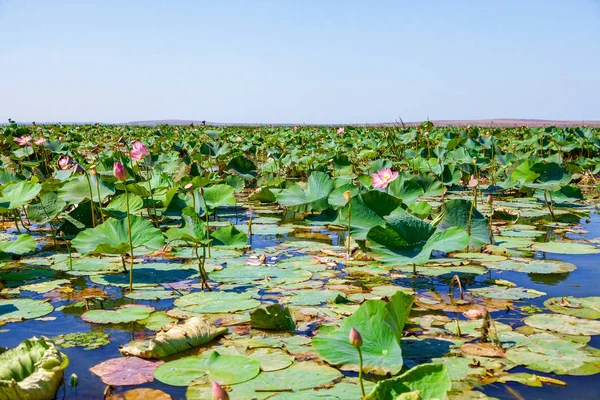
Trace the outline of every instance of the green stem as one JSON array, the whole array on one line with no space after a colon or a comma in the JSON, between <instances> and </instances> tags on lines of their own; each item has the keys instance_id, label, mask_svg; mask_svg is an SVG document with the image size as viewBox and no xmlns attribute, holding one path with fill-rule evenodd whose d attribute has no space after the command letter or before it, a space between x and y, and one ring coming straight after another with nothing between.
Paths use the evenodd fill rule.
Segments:
<instances>
[{"instance_id":1,"label":"green stem","mask_svg":"<svg viewBox=\"0 0 600 400\"><path fill-rule=\"evenodd\" d=\"M71 248L69 240L65 238L65 242L67 247L69 260L69 270L72 271L72 255Z\"/></svg>"},{"instance_id":2,"label":"green stem","mask_svg":"<svg viewBox=\"0 0 600 400\"><path fill-rule=\"evenodd\" d=\"M361 350L358 346L357 351L358 349L359 361L359 380L362 396L361 398L367 397L366 396L363 381L363 359Z\"/></svg>"},{"instance_id":3,"label":"green stem","mask_svg":"<svg viewBox=\"0 0 600 400\"><path fill-rule=\"evenodd\" d=\"M90 198L91 216L92 222L92 226L94 227L96 226L96 222L94 208L93 192L92 190L91 181L88 173L84 172L87 181Z\"/></svg>"},{"instance_id":4,"label":"green stem","mask_svg":"<svg viewBox=\"0 0 600 400\"><path fill-rule=\"evenodd\" d=\"M129 194L126 186L124 183L126 198L127 219L128 227L128 237L130 248L130 267L129 272L130 276L129 285L129 290L133 292L133 265L134 259L131 226L130 210L129 201Z\"/></svg>"},{"instance_id":5,"label":"green stem","mask_svg":"<svg viewBox=\"0 0 600 400\"><path fill-rule=\"evenodd\" d=\"M347 236L347 260L349 260L350 256L350 249L351 245L350 245L351 225L351 202L352 201L348 202L348 214L347 219L348 217Z\"/></svg>"},{"instance_id":6,"label":"green stem","mask_svg":"<svg viewBox=\"0 0 600 400\"><path fill-rule=\"evenodd\" d=\"M103 209L102 204L102 200L100 192L100 181L98 177L96 175L95 179L96 183L96 187L98 196L98 201L101 217L102 223L104 223Z\"/></svg>"}]
</instances>

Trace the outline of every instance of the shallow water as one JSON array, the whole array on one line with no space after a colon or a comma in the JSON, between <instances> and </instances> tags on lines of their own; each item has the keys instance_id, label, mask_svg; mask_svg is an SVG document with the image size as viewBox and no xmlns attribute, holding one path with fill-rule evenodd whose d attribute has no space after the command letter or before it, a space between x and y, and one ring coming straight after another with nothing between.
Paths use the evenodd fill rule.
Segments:
<instances>
[{"instance_id":1,"label":"shallow water","mask_svg":"<svg viewBox=\"0 0 600 400\"><path fill-rule=\"evenodd\" d=\"M10 348L19 344L22 340L35 336L52 336L73 332L102 331L110 334L111 343L92 351L87 351L80 347L61 349L70 359L70 364L65 372L66 381L72 373L78 374L79 384L75 389L64 385L58 393L57 398L74 399L92 399L101 398L105 387L100 378L90 373L89 368L98 363L111 358L120 357L118 347L138 337L153 334L138 324L126 324L117 326L92 324L84 322L77 313L69 314L55 310L49 317L57 317L52 321L30 320L18 323L10 323L0 328L9 331L0 333L0 345ZM493 271L493 277L508 280L520 286L545 292L548 294L538 299L514 302L520 305L530 304L542 307L544 301L551 297L572 295L578 297L598 295L600 278L600 255L558 255L548 254L545 258L567 261L576 265L578 269L566 274L554 275L525 274L517 272ZM580 377L548 374L532 371L539 375L552 376L566 382L566 387L545 385L541 388L524 386L518 383L484 385L480 390L490 396L506 399L517 398L516 392L525 399L549 399L553 398L576 399L598 399L597 381L595 376ZM397 285L416 287L420 292L430 287L443 292L448 289L448 278L417 278L407 277L394 280ZM580 226L589 232L583 235L570 236L574 239L590 239L600 237L600 215L594 211L586 223L587 218L581 219ZM287 239L292 239L294 234L288 236L254 236L252 242L253 250L276 245ZM522 316L518 312L503 310L491 313L494 319L515 327L522 325ZM185 399L186 388L173 387L155 381L149 384L137 386L157 388L172 395L174 399ZM173 300L153 301L135 301L126 299L127 302L150 305L159 310L172 308ZM319 232L329 235L331 244L338 245L342 239L338 233L319 228ZM487 274L466 282L466 289L479 285L481 281L487 278ZM90 287L95 286L87 277L76 280L76 284ZM594 347L600 347L600 336L594 336L589 344ZM106 288L109 293L122 293L122 288ZM38 295L28 292L27 297L42 299L44 295ZM454 318L465 319L458 314L446 313ZM119 387L114 392L123 392L130 387ZM515 368L511 372L530 371L523 368ZM340 265L339 276L344 276L344 268ZM54 303L55 307L68 302ZM272 302L274 299L265 299L264 302Z\"/></svg>"}]
</instances>

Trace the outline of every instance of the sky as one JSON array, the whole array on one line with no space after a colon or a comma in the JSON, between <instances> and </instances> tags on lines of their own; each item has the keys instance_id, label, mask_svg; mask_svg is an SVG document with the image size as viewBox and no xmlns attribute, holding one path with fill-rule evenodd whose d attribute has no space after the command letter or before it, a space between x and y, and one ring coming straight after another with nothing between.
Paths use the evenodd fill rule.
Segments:
<instances>
[{"instance_id":1,"label":"sky","mask_svg":"<svg viewBox=\"0 0 600 400\"><path fill-rule=\"evenodd\" d=\"M11 119L24 122L100 122L113 123L144 120L181 119L231 123L370 123L402 121L520 118L600 121L600 0L430 0L426 1L282 0L0 0L0 123Z\"/></svg>"}]
</instances>

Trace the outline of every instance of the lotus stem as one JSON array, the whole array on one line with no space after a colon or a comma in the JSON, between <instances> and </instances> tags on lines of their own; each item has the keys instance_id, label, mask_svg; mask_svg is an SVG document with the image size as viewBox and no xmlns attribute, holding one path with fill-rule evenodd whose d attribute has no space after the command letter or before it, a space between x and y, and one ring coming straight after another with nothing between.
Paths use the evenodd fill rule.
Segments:
<instances>
[{"instance_id":1,"label":"lotus stem","mask_svg":"<svg viewBox=\"0 0 600 400\"><path fill-rule=\"evenodd\" d=\"M553 206L552 208L551 202L548 201L547 195L548 191L546 190L544 190L544 199L547 206L551 215L552 220L555 221L555 216L553 210Z\"/></svg>"},{"instance_id":2,"label":"lotus stem","mask_svg":"<svg viewBox=\"0 0 600 400\"><path fill-rule=\"evenodd\" d=\"M362 396L361 398L367 397L366 396L363 381L363 360L362 353L360 347L357 347L359 358L359 380Z\"/></svg>"},{"instance_id":3,"label":"lotus stem","mask_svg":"<svg viewBox=\"0 0 600 400\"><path fill-rule=\"evenodd\" d=\"M201 194L203 201L205 210L206 228L206 234L208 242L208 257L211 257L210 248L211 250L210 241L210 232L209 217L209 213L206 201L204 194L202 189Z\"/></svg>"},{"instance_id":4,"label":"lotus stem","mask_svg":"<svg viewBox=\"0 0 600 400\"><path fill-rule=\"evenodd\" d=\"M97 175L95 178L97 194L98 196L98 201L100 212L102 223L104 223L104 217L103 213L102 200L100 192L100 181Z\"/></svg>"},{"instance_id":5,"label":"lotus stem","mask_svg":"<svg viewBox=\"0 0 600 400\"><path fill-rule=\"evenodd\" d=\"M133 292L133 265L134 261L133 246L132 240L131 223L130 211L129 200L129 195L126 184L124 184L125 189L126 201L127 220L128 226L128 237L130 248L130 264L129 273L130 277L129 282L129 290Z\"/></svg>"},{"instance_id":6,"label":"lotus stem","mask_svg":"<svg viewBox=\"0 0 600 400\"><path fill-rule=\"evenodd\" d=\"M462 335L462 333L459 325L459 321L457 320L455 320L456 332L457 337L461 337Z\"/></svg>"},{"instance_id":7,"label":"lotus stem","mask_svg":"<svg viewBox=\"0 0 600 400\"><path fill-rule=\"evenodd\" d=\"M84 172L87 181L89 193L90 195L90 205L91 211L92 227L96 228L96 220L94 210L94 198L92 189L91 182L88 172Z\"/></svg>"},{"instance_id":8,"label":"lotus stem","mask_svg":"<svg viewBox=\"0 0 600 400\"><path fill-rule=\"evenodd\" d=\"M65 242L67 247L68 252L69 266L69 270L72 271L72 255L71 248L69 240L65 238Z\"/></svg>"},{"instance_id":9,"label":"lotus stem","mask_svg":"<svg viewBox=\"0 0 600 400\"><path fill-rule=\"evenodd\" d=\"M158 228L158 220L155 207L155 203L153 195L153 192L151 184L151 180L152 158L151 154L147 156L149 160L149 164L146 166L147 176L148 189L149 189L151 200L152 203L150 208L149 211L151 210L151 219L156 228Z\"/></svg>"},{"instance_id":10,"label":"lotus stem","mask_svg":"<svg viewBox=\"0 0 600 400\"><path fill-rule=\"evenodd\" d=\"M347 228L347 261L350 257L351 237L351 201L349 201L348 204L348 212L347 217L348 221Z\"/></svg>"},{"instance_id":11,"label":"lotus stem","mask_svg":"<svg viewBox=\"0 0 600 400\"><path fill-rule=\"evenodd\" d=\"M460 279L458 275L454 275L451 281L449 290L449 294L452 294L452 298L454 295L453 296L454 288L454 284L456 283L458 287L459 291L459 295L461 300L464 300L464 295L462 285Z\"/></svg>"}]
</instances>

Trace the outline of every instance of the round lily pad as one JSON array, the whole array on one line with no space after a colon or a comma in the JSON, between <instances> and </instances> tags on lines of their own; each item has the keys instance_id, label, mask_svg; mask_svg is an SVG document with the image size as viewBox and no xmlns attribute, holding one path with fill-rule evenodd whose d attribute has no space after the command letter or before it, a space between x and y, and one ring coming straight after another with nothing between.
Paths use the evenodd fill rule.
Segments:
<instances>
[{"instance_id":1,"label":"round lily pad","mask_svg":"<svg viewBox=\"0 0 600 400\"><path fill-rule=\"evenodd\" d=\"M166 315L166 311L155 311L147 318L140 320L139 323L144 324L146 327L148 329L157 331L170 324L175 323L179 320L177 319Z\"/></svg>"},{"instance_id":2,"label":"round lily pad","mask_svg":"<svg viewBox=\"0 0 600 400\"><path fill-rule=\"evenodd\" d=\"M62 285L70 283L70 280L64 279L56 279L52 280L43 282L20 286L19 289L23 291L32 291L38 293L46 293L58 288Z\"/></svg>"},{"instance_id":3,"label":"round lily pad","mask_svg":"<svg viewBox=\"0 0 600 400\"><path fill-rule=\"evenodd\" d=\"M248 356L258 361L260 364L261 371L267 372L280 370L289 367L294 361L294 357L279 349L269 348L257 348Z\"/></svg>"},{"instance_id":4,"label":"round lily pad","mask_svg":"<svg viewBox=\"0 0 600 400\"><path fill-rule=\"evenodd\" d=\"M126 298L134 299L139 300L156 301L175 298L180 296L175 291L171 290L165 290L161 288L160 289L144 290L136 290L125 295Z\"/></svg>"},{"instance_id":5,"label":"round lily pad","mask_svg":"<svg viewBox=\"0 0 600 400\"><path fill-rule=\"evenodd\" d=\"M456 253L451 256L462 259L467 259L471 261L488 262L496 262L503 261L507 259L507 257L498 255L492 255L484 253Z\"/></svg>"},{"instance_id":6,"label":"round lily pad","mask_svg":"<svg viewBox=\"0 0 600 400\"><path fill-rule=\"evenodd\" d=\"M108 333L100 332L76 332L57 336L51 338L54 343L59 346L65 348L80 347L84 347L84 350L92 350L111 343L108 339L109 335Z\"/></svg>"},{"instance_id":7,"label":"round lily pad","mask_svg":"<svg viewBox=\"0 0 600 400\"><path fill-rule=\"evenodd\" d=\"M253 293L244 293L240 294L232 292L196 292L181 297L175 300L174 305L188 312L195 313L220 313L241 311L251 309L260 306L259 300L252 299Z\"/></svg>"},{"instance_id":8,"label":"round lily pad","mask_svg":"<svg viewBox=\"0 0 600 400\"><path fill-rule=\"evenodd\" d=\"M595 247L595 246L583 243L561 242L549 242L547 243L535 243L532 247L533 250L542 252L560 254L596 254L600 253L600 248Z\"/></svg>"},{"instance_id":9,"label":"round lily pad","mask_svg":"<svg viewBox=\"0 0 600 400\"><path fill-rule=\"evenodd\" d=\"M125 323L142 320L149 317L154 308L149 306L141 305L125 305L113 310L91 310L84 313L81 317L84 321L93 323L106 324L116 324Z\"/></svg>"},{"instance_id":10,"label":"round lily pad","mask_svg":"<svg viewBox=\"0 0 600 400\"><path fill-rule=\"evenodd\" d=\"M92 367L90 371L101 378L106 385L116 386L137 385L154 381L154 372L157 367L164 363L163 361L150 361L135 357L120 357L107 360Z\"/></svg>"},{"instance_id":11,"label":"round lily pad","mask_svg":"<svg viewBox=\"0 0 600 400\"><path fill-rule=\"evenodd\" d=\"M488 287L470 289L470 292L491 299L511 300L534 299L546 295L546 293L531 289L519 287L509 287L493 285Z\"/></svg>"},{"instance_id":12,"label":"round lily pad","mask_svg":"<svg viewBox=\"0 0 600 400\"><path fill-rule=\"evenodd\" d=\"M176 386L187 386L194 382L206 384L211 381L216 381L223 385L231 385L247 381L252 379L258 375L260 371L260 366L259 362L253 359L246 357L230 355L221 355L214 350L208 357L187 357L172 361L166 363L157 368L154 374L157 380L169 385Z\"/></svg>"},{"instance_id":13,"label":"round lily pad","mask_svg":"<svg viewBox=\"0 0 600 400\"><path fill-rule=\"evenodd\" d=\"M256 281L267 280L272 284L295 283L303 282L308 280L312 277L312 272L299 269L286 269L275 266L250 266L247 265L238 267L230 266L220 271L214 272L210 276L211 280L224 283L249 284Z\"/></svg>"},{"instance_id":14,"label":"round lily pad","mask_svg":"<svg viewBox=\"0 0 600 400\"><path fill-rule=\"evenodd\" d=\"M55 308L49 303L44 301L29 299L12 299L4 300L0 299L0 323L5 322L16 322L29 319L39 318L52 312Z\"/></svg>"},{"instance_id":15,"label":"round lily pad","mask_svg":"<svg viewBox=\"0 0 600 400\"><path fill-rule=\"evenodd\" d=\"M543 305L555 312L562 314L589 319L600 319L600 297L595 296L591 297L578 298L570 296L565 297L557 297L548 299Z\"/></svg>"},{"instance_id":16,"label":"round lily pad","mask_svg":"<svg viewBox=\"0 0 600 400\"><path fill-rule=\"evenodd\" d=\"M579 318L573 316L561 314L537 314L525 318L524 323L532 327L545 330L572 335L595 335L600 334L600 321L596 321L587 319Z\"/></svg>"},{"instance_id":17,"label":"round lily pad","mask_svg":"<svg viewBox=\"0 0 600 400\"><path fill-rule=\"evenodd\" d=\"M496 263L485 263L486 267L493 269L509 271L516 271L525 273L544 274L560 274L574 271L576 268L575 264L557 260L538 260L516 259L512 259Z\"/></svg>"}]
</instances>

